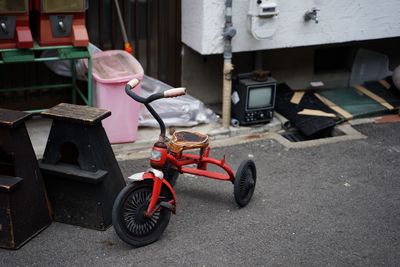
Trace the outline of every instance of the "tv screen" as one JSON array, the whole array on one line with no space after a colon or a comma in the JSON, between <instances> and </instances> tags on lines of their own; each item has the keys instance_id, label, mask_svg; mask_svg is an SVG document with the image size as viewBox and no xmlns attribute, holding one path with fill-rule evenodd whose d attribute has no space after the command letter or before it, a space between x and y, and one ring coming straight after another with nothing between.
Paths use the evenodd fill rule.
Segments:
<instances>
[{"instance_id":1,"label":"tv screen","mask_svg":"<svg viewBox=\"0 0 400 267\"><path fill-rule=\"evenodd\" d=\"M271 101L272 99L272 90L273 90L271 86L267 86L269 87L250 87L248 93L248 103L247 108L249 109L253 109L264 108L272 105Z\"/></svg>"},{"instance_id":2,"label":"tv screen","mask_svg":"<svg viewBox=\"0 0 400 267\"><path fill-rule=\"evenodd\" d=\"M26 0L6 0L8 1L3 0L1 1L0 2L0 13L24 13L28 12L28 1Z\"/></svg>"},{"instance_id":3,"label":"tv screen","mask_svg":"<svg viewBox=\"0 0 400 267\"><path fill-rule=\"evenodd\" d=\"M84 12L85 10L85 0L42 0L42 12L49 13L79 12Z\"/></svg>"}]
</instances>

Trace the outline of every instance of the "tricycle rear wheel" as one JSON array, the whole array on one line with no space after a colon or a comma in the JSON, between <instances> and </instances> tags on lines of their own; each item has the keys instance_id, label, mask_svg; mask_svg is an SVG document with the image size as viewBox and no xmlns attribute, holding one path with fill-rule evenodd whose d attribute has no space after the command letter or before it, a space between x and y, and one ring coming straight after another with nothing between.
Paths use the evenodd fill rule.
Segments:
<instances>
[{"instance_id":1,"label":"tricycle rear wheel","mask_svg":"<svg viewBox=\"0 0 400 267\"><path fill-rule=\"evenodd\" d=\"M250 201L254 192L255 187L256 183L256 168L255 163L251 160L244 160L240 165L237 171L235 176L234 187L234 197L237 204L241 207L246 206Z\"/></svg>"}]
</instances>

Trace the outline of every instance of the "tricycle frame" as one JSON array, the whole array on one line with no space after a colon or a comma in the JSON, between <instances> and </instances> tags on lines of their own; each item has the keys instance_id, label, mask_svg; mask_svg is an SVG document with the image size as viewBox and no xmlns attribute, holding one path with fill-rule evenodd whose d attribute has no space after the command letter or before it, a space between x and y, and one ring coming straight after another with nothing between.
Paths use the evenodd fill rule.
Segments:
<instances>
[{"instance_id":1,"label":"tricycle frame","mask_svg":"<svg viewBox=\"0 0 400 267\"><path fill-rule=\"evenodd\" d=\"M144 172L135 174L127 178L132 182L120 192L115 201L112 215L114 228L121 239L134 246L144 246L157 240L165 229L168 224L171 212L176 213L177 200L173 186L178 173L196 175L216 180L229 181L234 185L234 195L236 203L241 207L247 206L254 192L256 180L256 168L254 162L249 159L242 161L235 174L226 163L224 155L220 160L209 156L211 150L208 144L208 136L198 133L183 131L173 133L171 141L165 134L166 130L164 122L154 109L150 106L150 102L167 97L174 97L185 94L185 88L171 89L161 93L155 93L146 98L137 95L131 90L140 82L135 79L128 83L125 89L126 93L137 102L144 104L160 125L160 135L158 140L153 146L150 161L151 168ZM209 170L210 164L220 168L217 172ZM198 149L200 153L184 153L184 151Z\"/></svg>"},{"instance_id":2,"label":"tricycle frame","mask_svg":"<svg viewBox=\"0 0 400 267\"><path fill-rule=\"evenodd\" d=\"M162 165L160 165L155 169L162 170L167 164L171 164L179 173L184 173L196 175L217 180L228 181L234 183L235 179L235 176L232 170L225 162L225 156L220 160L209 157L210 150L209 146L200 150L200 155L185 153L175 153L171 152L166 148L160 148L159 141L154 145L153 150L160 151L163 156L157 161L166 162ZM171 206L172 213L176 213L176 198L174 190L167 180L163 177L159 177L153 169L149 169L151 170L143 174L143 179L153 179L154 183L153 186L153 190L149 205L146 212L146 216L150 217L161 207L156 205L158 203L162 185L166 185L174 198L168 202ZM219 167L227 173L224 173L207 170L208 164L211 164ZM154 166L154 159L150 159L151 166ZM195 164L198 167L186 167L186 166Z\"/></svg>"}]
</instances>

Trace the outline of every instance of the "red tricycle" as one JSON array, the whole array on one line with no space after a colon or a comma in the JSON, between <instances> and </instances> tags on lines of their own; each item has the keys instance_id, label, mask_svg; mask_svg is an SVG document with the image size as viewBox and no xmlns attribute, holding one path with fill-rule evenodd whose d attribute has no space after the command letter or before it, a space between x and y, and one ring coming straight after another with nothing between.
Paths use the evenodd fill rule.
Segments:
<instances>
[{"instance_id":1,"label":"red tricycle","mask_svg":"<svg viewBox=\"0 0 400 267\"><path fill-rule=\"evenodd\" d=\"M244 160L240 165L235 175L232 170L226 163L224 157L220 160L209 157L210 150L208 136L199 133L184 131L174 132L170 140L166 135L165 124L155 110L150 106L151 102L162 98L175 97L186 94L185 88L177 88L168 90L162 93L156 93L144 98L137 95L132 90L140 81L134 79L125 86L126 93L137 102L143 103L159 124L161 132L158 140L153 146L150 161L151 167L145 172L134 174L128 178L129 183L119 194L115 200L112 212L113 225L118 236L127 243L137 247L149 244L159 239L169 223L171 212L175 214L177 205L176 196L173 187L179 173L186 173L223 181L229 181L234 184L234 197L237 204L241 207L247 206L252 197L256 182L256 166L252 160ZM217 166L224 171L224 173L207 170L209 164ZM199 154L182 153L185 151L185 150L199 149Z\"/></svg>"}]
</instances>

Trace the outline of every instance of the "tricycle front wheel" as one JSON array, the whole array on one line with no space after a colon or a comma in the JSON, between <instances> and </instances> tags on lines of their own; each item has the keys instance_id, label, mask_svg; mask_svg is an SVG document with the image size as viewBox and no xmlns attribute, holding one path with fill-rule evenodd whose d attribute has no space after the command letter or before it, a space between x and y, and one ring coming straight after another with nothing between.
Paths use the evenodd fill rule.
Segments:
<instances>
[{"instance_id":1,"label":"tricycle front wheel","mask_svg":"<svg viewBox=\"0 0 400 267\"><path fill-rule=\"evenodd\" d=\"M234 197L237 204L241 207L246 206L250 201L254 192L255 187L256 183L256 168L255 163L251 160L244 160L240 165L237 171L235 176L234 187Z\"/></svg>"},{"instance_id":2,"label":"tricycle front wheel","mask_svg":"<svg viewBox=\"0 0 400 267\"><path fill-rule=\"evenodd\" d=\"M158 210L150 217L144 216L150 201L152 192L153 181L149 180L143 180L145 181L135 182L128 185L120 192L115 201L112 212L112 220L114 228L118 236L125 242L136 247L147 245L159 239L169 223L171 212L170 210L162 207ZM160 196L164 201L168 201L170 198L170 193L163 189Z\"/></svg>"}]
</instances>

